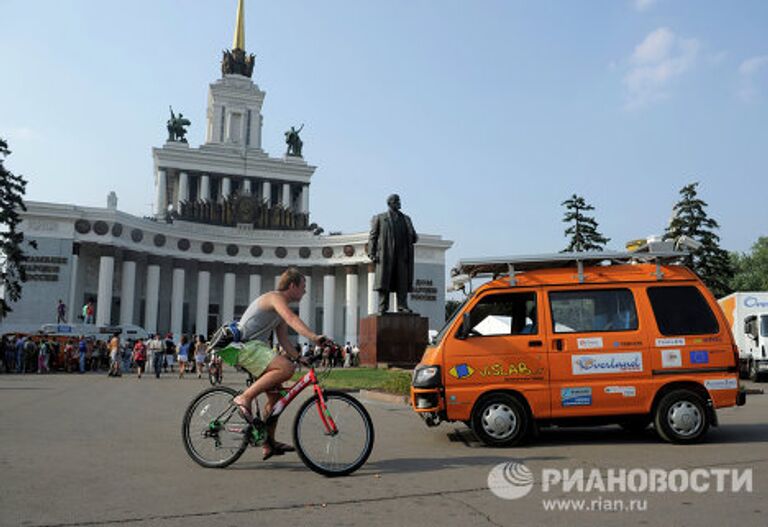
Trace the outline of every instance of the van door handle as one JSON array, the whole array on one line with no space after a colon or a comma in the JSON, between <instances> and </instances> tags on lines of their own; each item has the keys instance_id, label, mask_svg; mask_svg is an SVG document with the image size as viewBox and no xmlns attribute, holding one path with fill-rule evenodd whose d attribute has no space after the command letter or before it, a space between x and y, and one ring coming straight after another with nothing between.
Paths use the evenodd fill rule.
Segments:
<instances>
[{"instance_id":1,"label":"van door handle","mask_svg":"<svg viewBox=\"0 0 768 527\"><path fill-rule=\"evenodd\" d=\"M543 342L539 340L532 340L528 342L528 346L531 347L541 347L543 346Z\"/></svg>"},{"instance_id":2,"label":"van door handle","mask_svg":"<svg viewBox=\"0 0 768 527\"><path fill-rule=\"evenodd\" d=\"M556 351L563 351L563 339L553 339L553 344Z\"/></svg>"}]
</instances>

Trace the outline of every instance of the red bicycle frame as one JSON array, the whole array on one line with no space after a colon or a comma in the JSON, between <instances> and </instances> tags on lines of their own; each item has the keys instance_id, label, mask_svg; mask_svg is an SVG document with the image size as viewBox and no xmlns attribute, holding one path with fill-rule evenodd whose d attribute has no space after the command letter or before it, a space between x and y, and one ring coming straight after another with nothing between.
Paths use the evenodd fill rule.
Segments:
<instances>
[{"instance_id":1,"label":"red bicycle frame","mask_svg":"<svg viewBox=\"0 0 768 527\"><path fill-rule=\"evenodd\" d=\"M318 400L317 408L322 421L328 434L334 435L339 431L325 403L322 389L319 384L313 366L307 373L292 386L287 391L273 406L272 410L265 420L276 419L293 399L308 386L312 385Z\"/></svg>"}]
</instances>

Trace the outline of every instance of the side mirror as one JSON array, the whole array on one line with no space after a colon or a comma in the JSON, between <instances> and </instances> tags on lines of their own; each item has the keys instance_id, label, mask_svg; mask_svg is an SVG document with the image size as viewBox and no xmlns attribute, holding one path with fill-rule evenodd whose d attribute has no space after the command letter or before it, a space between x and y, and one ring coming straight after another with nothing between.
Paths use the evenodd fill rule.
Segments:
<instances>
[{"instance_id":1,"label":"side mirror","mask_svg":"<svg viewBox=\"0 0 768 527\"><path fill-rule=\"evenodd\" d=\"M465 339L469 336L471 329L470 314L465 312L462 316L462 323L459 329L457 336L458 339Z\"/></svg>"}]
</instances>

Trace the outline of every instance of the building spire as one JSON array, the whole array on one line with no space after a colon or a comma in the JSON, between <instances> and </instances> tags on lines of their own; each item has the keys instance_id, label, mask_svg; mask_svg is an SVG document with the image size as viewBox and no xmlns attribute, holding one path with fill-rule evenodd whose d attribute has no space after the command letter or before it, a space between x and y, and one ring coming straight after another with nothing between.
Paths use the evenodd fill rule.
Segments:
<instances>
[{"instance_id":1,"label":"building spire","mask_svg":"<svg viewBox=\"0 0 768 527\"><path fill-rule=\"evenodd\" d=\"M238 4L235 29L232 50L239 49L245 52L245 37L244 14L244 0L238 0Z\"/></svg>"}]
</instances>

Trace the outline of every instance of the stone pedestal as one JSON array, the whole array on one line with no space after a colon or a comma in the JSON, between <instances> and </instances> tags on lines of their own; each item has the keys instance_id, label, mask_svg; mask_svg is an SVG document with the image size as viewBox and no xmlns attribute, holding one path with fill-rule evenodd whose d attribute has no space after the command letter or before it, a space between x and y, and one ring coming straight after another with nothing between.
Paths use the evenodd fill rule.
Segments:
<instances>
[{"instance_id":1,"label":"stone pedestal","mask_svg":"<svg viewBox=\"0 0 768 527\"><path fill-rule=\"evenodd\" d=\"M381 363L385 363L391 366L406 367L413 367L420 361L428 341L428 318L414 314L389 313L384 315L374 315L363 318L360 322L359 344L360 348L360 364L367 366L375 366Z\"/></svg>"}]
</instances>

